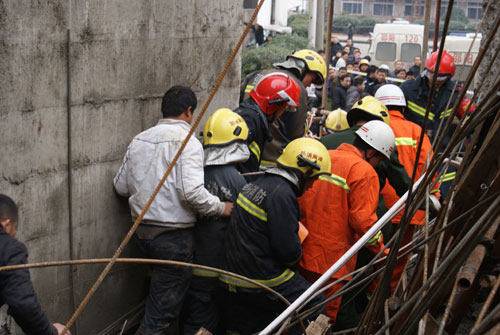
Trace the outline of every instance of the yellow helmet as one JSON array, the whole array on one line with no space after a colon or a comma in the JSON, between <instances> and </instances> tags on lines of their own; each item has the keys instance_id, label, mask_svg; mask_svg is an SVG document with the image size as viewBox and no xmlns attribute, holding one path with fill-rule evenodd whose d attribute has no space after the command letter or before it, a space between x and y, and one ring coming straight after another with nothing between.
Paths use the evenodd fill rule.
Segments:
<instances>
[{"instance_id":1,"label":"yellow helmet","mask_svg":"<svg viewBox=\"0 0 500 335\"><path fill-rule=\"evenodd\" d=\"M328 130L333 131L341 131L349 128L349 125L347 121L347 112L339 108L329 113L325 121L325 125Z\"/></svg>"},{"instance_id":2,"label":"yellow helmet","mask_svg":"<svg viewBox=\"0 0 500 335\"><path fill-rule=\"evenodd\" d=\"M210 146L225 145L237 141L246 141L249 130L243 118L238 114L227 108L220 108L209 117L204 126L203 135L204 146Z\"/></svg>"},{"instance_id":3,"label":"yellow helmet","mask_svg":"<svg viewBox=\"0 0 500 335\"><path fill-rule=\"evenodd\" d=\"M358 101L354 103L354 104L347 114L347 121L351 127L360 120L368 121L375 120L379 120L389 124L390 118L388 111L385 105L378 100L371 96L366 96Z\"/></svg>"},{"instance_id":4,"label":"yellow helmet","mask_svg":"<svg viewBox=\"0 0 500 335\"><path fill-rule=\"evenodd\" d=\"M278 158L277 161L280 166L293 169L302 173L304 177L316 177L323 174L331 174L331 164L328 151L324 145L320 142L311 138L302 137L294 140L289 143Z\"/></svg>"},{"instance_id":5,"label":"yellow helmet","mask_svg":"<svg viewBox=\"0 0 500 335\"><path fill-rule=\"evenodd\" d=\"M327 68L326 64L324 60L317 52L307 49L302 49L287 57L289 58L292 57L292 58L299 59L305 62L307 67L307 71L312 72L316 72L317 76L313 83L317 85L323 85L326 77L327 77Z\"/></svg>"}]
</instances>

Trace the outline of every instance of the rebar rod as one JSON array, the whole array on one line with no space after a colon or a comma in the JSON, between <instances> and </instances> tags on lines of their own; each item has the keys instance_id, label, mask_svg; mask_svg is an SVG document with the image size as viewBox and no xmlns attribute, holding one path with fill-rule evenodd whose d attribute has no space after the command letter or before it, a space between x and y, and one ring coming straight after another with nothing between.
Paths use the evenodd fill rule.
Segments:
<instances>
[{"instance_id":1,"label":"rebar rod","mask_svg":"<svg viewBox=\"0 0 500 335\"><path fill-rule=\"evenodd\" d=\"M395 210L401 206L408 196L408 191L397 201L395 205L378 220L345 254L341 257L319 278L300 296L284 311L263 330L259 334L264 335L268 335L298 308L317 290L325 283L355 254L380 230L382 226L386 224L394 214ZM414 188L418 187L420 181L424 178L425 174L423 174L421 178L415 183Z\"/></svg>"},{"instance_id":2,"label":"rebar rod","mask_svg":"<svg viewBox=\"0 0 500 335\"><path fill-rule=\"evenodd\" d=\"M384 330L393 324L405 313L412 307L415 306L411 311L412 318L407 318L400 330L401 334L406 332L414 328L414 324L413 319L418 320L422 310L424 310L433 303L435 295L439 293L439 285L429 290L432 283L443 283L447 276L453 278L453 268L457 269L463 262L467 255L464 250L472 249L484 233L489 228L487 224L488 220L500 211L500 197L498 197L488 208L460 242L450 253L445 259L437 271L433 273L426 284L422 285L418 291L409 299L391 319L388 324L385 324L375 335L382 335ZM421 300L421 292L428 289L429 293L423 301L422 306L416 306L417 300Z\"/></svg>"}]
</instances>

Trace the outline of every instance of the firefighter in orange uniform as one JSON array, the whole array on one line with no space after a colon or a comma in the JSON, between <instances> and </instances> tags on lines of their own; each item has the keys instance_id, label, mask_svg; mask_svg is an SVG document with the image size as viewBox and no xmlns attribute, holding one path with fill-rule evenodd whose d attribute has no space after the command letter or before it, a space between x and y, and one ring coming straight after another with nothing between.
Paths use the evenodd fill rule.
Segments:
<instances>
[{"instance_id":1,"label":"firefighter in orange uniform","mask_svg":"<svg viewBox=\"0 0 500 335\"><path fill-rule=\"evenodd\" d=\"M330 175L320 177L304 194L299 200L302 221L310 233L303 243L303 255L300 265L303 275L310 281L314 281L325 272L363 235L368 231L377 220L376 211L379 195L379 180L374 168L381 161L389 158L394 148L394 133L388 125L381 121L369 121L356 131L356 138L353 145L345 143L341 144L338 149L329 151L332 166ZM354 270L356 262L356 256L351 259L331 278L333 282ZM378 232L366 245L372 252L377 253L383 248L382 233ZM341 297L328 302L326 313L334 324L341 300ZM325 295L330 296L341 288L345 283L340 283L327 290Z\"/></svg>"},{"instance_id":2,"label":"firefighter in orange uniform","mask_svg":"<svg viewBox=\"0 0 500 335\"><path fill-rule=\"evenodd\" d=\"M405 119L403 115L406 102L404 94L398 86L390 84L381 87L376 93L375 98L382 102L388 109L390 116L390 125L395 135L395 143L398 153L400 161L410 177L413 172L418 144L421 138L421 127L414 123ZM430 161L432 155L432 150L430 141L427 135L424 134L416 172L415 181L421 176L428 156ZM425 217L425 210L418 210L411 220L410 224L406 230L402 242L401 246L408 244L413 238L415 226L423 224ZM381 192L384 198L387 208L391 208L399 199L393 187L387 182ZM391 290L394 291L407 262L407 256L397 262L394 270L393 277L391 281ZM436 209L440 207L438 199L439 195L439 184L436 184L430 193L430 199ZM399 224L403 215L403 210L391 220L394 225ZM393 231L398 227L395 225Z\"/></svg>"}]
</instances>

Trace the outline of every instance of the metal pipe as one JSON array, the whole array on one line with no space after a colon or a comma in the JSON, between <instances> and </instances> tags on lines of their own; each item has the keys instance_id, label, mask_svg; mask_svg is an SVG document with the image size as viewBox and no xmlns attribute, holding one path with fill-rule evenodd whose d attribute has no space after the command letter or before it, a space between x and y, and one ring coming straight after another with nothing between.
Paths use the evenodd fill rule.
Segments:
<instances>
[{"instance_id":1,"label":"metal pipe","mask_svg":"<svg viewBox=\"0 0 500 335\"><path fill-rule=\"evenodd\" d=\"M409 192L406 192L373 226L338 260L317 280L284 311L263 330L258 334L263 335L268 335L306 301L317 290L324 284L343 266L391 219L402 204L406 201ZM413 186L413 189L416 189L425 176L425 172Z\"/></svg>"},{"instance_id":2,"label":"metal pipe","mask_svg":"<svg viewBox=\"0 0 500 335\"><path fill-rule=\"evenodd\" d=\"M469 257L466 262L462 267L460 271L457 276L458 284L464 288L469 288L474 280L486 254L487 250L484 244L479 244L474 250ZM485 240L492 240L500 222L496 222L487 232L484 237Z\"/></svg>"}]
</instances>

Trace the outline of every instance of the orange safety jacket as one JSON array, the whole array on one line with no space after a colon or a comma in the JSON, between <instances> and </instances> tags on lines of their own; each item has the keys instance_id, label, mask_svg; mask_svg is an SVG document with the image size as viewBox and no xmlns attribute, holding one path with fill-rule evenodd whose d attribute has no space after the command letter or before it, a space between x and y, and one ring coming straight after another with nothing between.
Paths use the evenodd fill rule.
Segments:
<instances>
[{"instance_id":1,"label":"orange safety jacket","mask_svg":"<svg viewBox=\"0 0 500 335\"><path fill-rule=\"evenodd\" d=\"M399 161L403 165L409 176L413 173L413 169L418 145L421 133L421 127L414 123L405 119L399 111L390 110L390 125L395 135L395 143L397 148ZM415 181L421 176L429 153L431 153L430 160L432 156L431 144L428 136L424 134L422 147L420 152L416 174ZM399 199L393 187L387 182L381 192L387 208L391 208ZM418 225L422 225L425 218L425 210L418 210L412 219L410 224ZM392 220L393 223L398 224L402 217L404 211L400 211ZM430 193L439 197L439 183L437 183Z\"/></svg>"},{"instance_id":2,"label":"orange safety jacket","mask_svg":"<svg viewBox=\"0 0 500 335\"><path fill-rule=\"evenodd\" d=\"M350 144L345 143L340 145L338 149L329 151L331 162L331 175L320 176L313 184L299 199L299 204L301 212L301 221L310 233L303 243L303 256L300 263L301 267L311 272L321 274L325 272L363 235L368 231L377 220L376 211L379 193L379 182L377 174L372 166L364 160L357 148ZM382 234L379 232L365 245L372 251L376 253L383 248ZM348 261L333 277L335 280L355 270L356 256Z\"/></svg>"}]
</instances>

